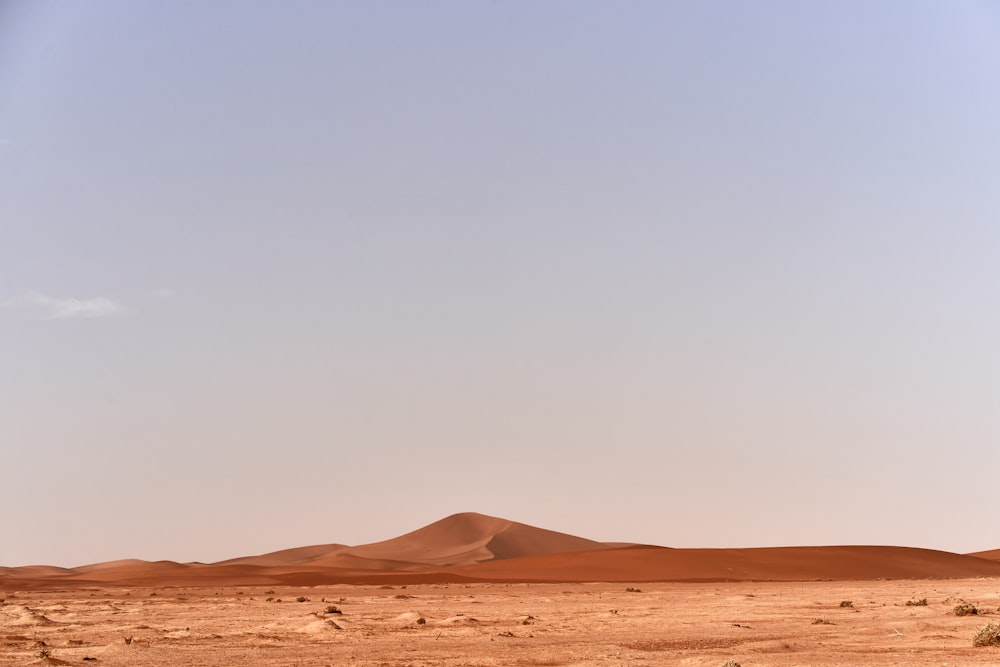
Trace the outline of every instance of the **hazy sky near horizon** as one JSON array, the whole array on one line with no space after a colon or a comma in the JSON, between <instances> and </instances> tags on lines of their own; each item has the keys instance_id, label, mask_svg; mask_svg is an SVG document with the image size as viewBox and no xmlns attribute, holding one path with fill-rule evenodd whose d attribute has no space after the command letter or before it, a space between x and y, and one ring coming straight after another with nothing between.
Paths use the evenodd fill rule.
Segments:
<instances>
[{"instance_id":1,"label":"hazy sky near horizon","mask_svg":"<svg viewBox=\"0 0 1000 667\"><path fill-rule=\"evenodd\" d=\"M596 539L707 547L803 544L894 544L966 551L1000 547L1000 536L981 512L996 507L1000 452L1000 8L991 2L149 2L8 1L0 3L0 457L0 565L72 565L127 557L206 561L324 542L361 543L391 537L455 512L478 511Z\"/></svg>"}]
</instances>

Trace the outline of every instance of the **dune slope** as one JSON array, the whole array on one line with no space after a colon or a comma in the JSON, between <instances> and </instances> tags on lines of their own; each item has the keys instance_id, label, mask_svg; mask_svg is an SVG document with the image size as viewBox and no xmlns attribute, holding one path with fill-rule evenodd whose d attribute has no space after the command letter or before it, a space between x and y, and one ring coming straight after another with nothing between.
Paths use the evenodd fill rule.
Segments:
<instances>
[{"instance_id":1,"label":"dune slope","mask_svg":"<svg viewBox=\"0 0 1000 667\"><path fill-rule=\"evenodd\" d=\"M539 582L756 581L859 580L982 577L1000 577L1000 550L964 555L924 549L876 546L793 547L744 549L672 549L664 547L603 543L495 517L472 513L456 514L393 539L353 547L334 544L295 548L210 564L163 561L121 560L73 568L40 566L0 567L0 589L11 590L121 586L247 586L398 583L493 582Z\"/></svg>"},{"instance_id":2,"label":"dune slope","mask_svg":"<svg viewBox=\"0 0 1000 667\"><path fill-rule=\"evenodd\" d=\"M414 531L389 540L349 548L346 552L357 556L408 561L433 565L456 565L553 553L601 549L607 546L601 543L508 520L475 513L460 513L445 518Z\"/></svg>"},{"instance_id":3,"label":"dune slope","mask_svg":"<svg viewBox=\"0 0 1000 667\"><path fill-rule=\"evenodd\" d=\"M454 569L455 574L493 581L746 581L865 580L915 578L1000 577L1000 562L945 552L901 547L855 546L760 548L750 549L667 549L660 547L641 546L583 553L555 554L484 563Z\"/></svg>"}]
</instances>

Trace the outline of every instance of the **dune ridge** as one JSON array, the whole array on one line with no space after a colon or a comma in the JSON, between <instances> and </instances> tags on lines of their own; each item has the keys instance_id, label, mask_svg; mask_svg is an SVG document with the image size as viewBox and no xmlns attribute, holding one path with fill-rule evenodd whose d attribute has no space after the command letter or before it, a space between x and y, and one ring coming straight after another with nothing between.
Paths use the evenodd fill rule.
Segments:
<instances>
[{"instance_id":1,"label":"dune ridge","mask_svg":"<svg viewBox=\"0 0 1000 667\"><path fill-rule=\"evenodd\" d=\"M783 547L738 549L680 549L623 543L604 543L481 514L465 513L452 515L411 532L383 541L353 547L336 543L294 548L207 564L128 559L68 568L46 566L0 567L0 589L13 590L123 586L227 586L481 582L800 581L1000 577L1000 550L965 555L926 549L886 546Z\"/></svg>"}]
</instances>

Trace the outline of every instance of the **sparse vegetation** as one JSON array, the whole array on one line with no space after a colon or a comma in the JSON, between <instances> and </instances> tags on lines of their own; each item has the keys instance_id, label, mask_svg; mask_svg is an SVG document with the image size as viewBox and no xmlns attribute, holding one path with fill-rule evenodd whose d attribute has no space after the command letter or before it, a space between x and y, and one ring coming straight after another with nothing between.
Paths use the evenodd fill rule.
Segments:
<instances>
[{"instance_id":1,"label":"sparse vegetation","mask_svg":"<svg viewBox=\"0 0 1000 667\"><path fill-rule=\"evenodd\" d=\"M918 600L910 600L905 603L906 606L928 606L928 600L925 598Z\"/></svg>"},{"instance_id":2,"label":"sparse vegetation","mask_svg":"<svg viewBox=\"0 0 1000 667\"><path fill-rule=\"evenodd\" d=\"M953 613L957 616L962 616L979 615L980 612L976 606L969 603L963 602L953 607Z\"/></svg>"},{"instance_id":3,"label":"sparse vegetation","mask_svg":"<svg viewBox=\"0 0 1000 667\"><path fill-rule=\"evenodd\" d=\"M40 658L47 658L51 657L51 651L48 649L42 649L37 652L37 656Z\"/></svg>"},{"instance_id":4,"label":"sparse vegetation","mask_svg":"<svg viewBox=\"0 0 1000 667\"><path fill-rule=\"evenodd\" d=\"M426 624L426 620L425 618L421 616L416 619L416 624L421 625L422 625Z\"/></svg>"},{"instance_id":5,"label":"sparse vegetation","mask_svg":"<svg viewBox=\"0 0 1000 667\"><path fill-rule=\"evenodd\" d=\"M838 604L842 608L849 608L853 607L853 601L847 600L843 600Z\"/></svg>"},{"instance_id":6,"label":"sparse vegetation","mask_svg":"<svg viewBox=\"0 0 1000 667\"><path fill-rule=\"evenodd\" d=\"M624 592L637 593L642 593L641 589L632 587L627 587Z\"/></svg>"},{"instance_id":7,"label":"sparse vegetation","mask_svg":"<svg viewBox=\"0 0 1000 667\"><path fill-rule=\"evenodd\" d=\"M721 667L742 667L740 663L738 661L734 660L729 660L724 663L723 663Z\"/></svg>"},{"instance_id":8,"label":"sparse vegetation","mask_svg":"<svg viewBox=\"0 0 1000 667\"><path fill-rule=\"evenodd\" d=\"M828 619L818 618L812 622L813 625L817 625L821 624L826 625L834 625L834 622Z\"/></svg>"},{"instance_id":9,"label":"sparse vegetation","mask_svg":"<svg viewBox=\"0 0 1000 667\"><path fill-rule=\"evenodd\" d=\"M996 646L1000 646L1000 625L996 624L988 624L978 629L973 638L973 647Z\"/></svg>"}]
</instances>

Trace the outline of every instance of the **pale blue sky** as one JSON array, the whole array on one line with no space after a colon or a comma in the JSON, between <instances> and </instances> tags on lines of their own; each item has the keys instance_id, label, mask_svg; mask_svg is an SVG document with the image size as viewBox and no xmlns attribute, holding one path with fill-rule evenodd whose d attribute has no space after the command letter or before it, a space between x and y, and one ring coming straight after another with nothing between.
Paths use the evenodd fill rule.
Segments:
<instances>
[{"instance_id":1,"label":"pale blue sky","mask_svg":"<svg viewBox=\"0 0 1000 667\"><path fill-rule=\"evenodd\" d=\"M62 2L0 1L0 487L4 508L0 564L74 564L126 557L207 561L306 544L377 541L458 511L480 511L593 538L688 546L877 543L966 551L1000 547L981 512L995 506L1000 455L1000 9L990 2Z\"/></svg>"}]
</instances>

